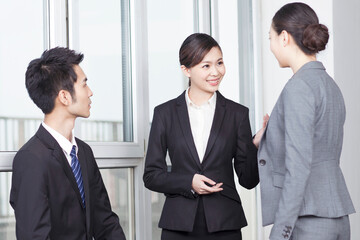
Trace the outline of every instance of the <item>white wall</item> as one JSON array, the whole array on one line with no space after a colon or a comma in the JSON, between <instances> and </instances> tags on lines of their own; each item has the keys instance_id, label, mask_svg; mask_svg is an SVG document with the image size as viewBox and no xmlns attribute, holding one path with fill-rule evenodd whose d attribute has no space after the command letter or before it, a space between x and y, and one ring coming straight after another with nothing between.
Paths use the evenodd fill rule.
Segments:
<instances>
[{"instance_id":1,"label":"white wall","mask_svg":"<svg viewBox=\"0 0 360 240\"><path fill-rule=\"evenodd\" d=\"M360 72L359 60L360 52L360 47L358 43L360 36L360 0L333 0L334 46L334 69L335 79L341 89L344 96L347 112L345 128L343 149L341 159L341 165L356 211L360 212L360 176L359 171L360 167L360 163L359 159L360 155L359 137L360 129L359 121L360 117L360 97L359 93L360 89L360 80L359 82ZM360 239L360 214L357 213L350 216L352 236L352 239Z\"/></svg>"},{"instance_id":2,"label":"white wall","mask_svg":"<svg viewBox=\"0 0 360 240\"><path fill-rule=\"evenodd\" d=\"M360 133L360 128L357 122L360 117L360 97L358 93L360 89L360 81L357 79L360 75L360 67L358 66L360 53L360 48L357 42L360 37L360 18L358 14L360 7L360 1L356 0L347 0L345 5L343 0L306 0L301 2L309 4L315 11L318 15L320 22L324 24L329 28L330 36L329 42L326 50L318 55L318 60L322 61L328 72L335 79L342 91L345 99L347 110L347 118L345 126L345 135L341 163L348 187L356 209L360 208L360 188L358 185L360 181L360 176L357 172L360 168L360 164L357 158L360 154L359 140L356 135ZM258 71L256 80L259 86L258 89L260 91L258 107L261 109L259 118L261 114L270 113L283 87L292 74L291 69L281 69L269 48L268 34L272 18L278 9L285 4L294 1L280 0L275 1L263 0L253 0L255 18L254 27L256 34L255 45L259 51L256 62ZM360 239L360 214L353 214L350 218L352 230L352 239ZM259 240L268 239L268 235L271 227L260 229Z\"/></svg>"}]
</instances>

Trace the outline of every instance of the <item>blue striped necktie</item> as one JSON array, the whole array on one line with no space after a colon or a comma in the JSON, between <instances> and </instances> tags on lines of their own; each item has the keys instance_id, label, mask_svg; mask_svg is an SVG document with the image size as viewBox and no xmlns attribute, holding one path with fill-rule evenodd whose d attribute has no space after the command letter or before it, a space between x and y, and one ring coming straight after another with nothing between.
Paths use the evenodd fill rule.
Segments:
<instances>
[{"instance_id":1,"label":"blue striped necktie","mask_svg":"<svg viewBox=\"0 0 360 240\"><path fill-rule=\"evenodd\" d=\"M70 155L72 160L71 162L71 166L78 188L79 189L82 200L83 207L85 208L85 195L84 191L83 182L82 178L81 169L78 159L76 155L76 147L77 146L73 145Z\"/></svg>"}]
</instances>

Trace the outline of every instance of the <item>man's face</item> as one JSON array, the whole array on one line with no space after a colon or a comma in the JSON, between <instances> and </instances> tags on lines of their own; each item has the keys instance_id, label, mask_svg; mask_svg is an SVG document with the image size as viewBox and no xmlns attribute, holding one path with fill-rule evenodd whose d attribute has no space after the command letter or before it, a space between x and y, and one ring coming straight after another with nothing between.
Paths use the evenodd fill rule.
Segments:
<instances>
[{"instance_id":1,"label":"man's face","mask_svg":"<svg viewBox=\"0 0 360 240\"><path fill-rule=\"evenodd\" d=\"M74 95L72 99L72 103L70 104L68 109L69 109L70 114L71 114L76 117L81 117L88 118L90 115L91 102L90 98L93 94L93 93L87 84L87 79L83 71L79 65L75 65L74 70L77 76L77 80L74 84Z\"/></svg>"}]
</instances>

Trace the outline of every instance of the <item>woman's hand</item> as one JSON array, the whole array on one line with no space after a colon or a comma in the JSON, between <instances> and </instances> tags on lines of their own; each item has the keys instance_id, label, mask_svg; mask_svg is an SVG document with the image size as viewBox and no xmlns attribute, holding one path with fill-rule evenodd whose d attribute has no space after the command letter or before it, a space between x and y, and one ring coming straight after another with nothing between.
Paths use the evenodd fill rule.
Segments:
<instances>
[{"instance_id":1,"label":"woman's hand","mask_svg":"<svg viewBox=\"0 0 360 240\"><path fill-rule=\"evenodd\" d=\"M212 180L208 178L203 175L197 174L195 174L192 181L192 188L197 194L201 195L206 194L210 194L216 192L222 191L223 189L219 187L221 187L223 183L217 183Z\"/></svg>"},{"instance_id":2,"label":"woman's hand","mask_svg":"<svg viewBox=\"0 0 360 240\"><path fill-rule=\"evenodd\" d=\"M269 119L269 115L267 113L263 118L263 124L262 128L258 131L253 139L253 141L254 145L258 148L263 134Z\"/></svg>"}]
</instances>

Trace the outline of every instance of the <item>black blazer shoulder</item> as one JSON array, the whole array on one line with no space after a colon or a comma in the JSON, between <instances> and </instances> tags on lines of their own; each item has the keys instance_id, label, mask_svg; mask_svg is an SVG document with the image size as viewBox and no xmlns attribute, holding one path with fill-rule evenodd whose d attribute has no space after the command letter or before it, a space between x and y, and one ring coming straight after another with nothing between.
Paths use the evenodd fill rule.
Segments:
<instances>
[{"instance_id":1,"label":"black blazer shoulder","mask_svg":"<svg viewBox=\"0 0 360 240\"><path fill-rule=\"evenodd\" d=\"M218 91L216 91L217 97L217 101L216 105L219 106L217 105L223 106L230 110L238 112L242 114L246 114L249 111L247 107L226 98ZM174 110L176 106L186 105L186 102L185 97L186 91L183 92L183 93L176 98L170 100L166 102L156 106L154 110L160 112L160 113L165 112L173 111Z\"/></svg>"},{"instance_id":2,"label":"black blazer shoulder","mask_svg":"<svg viewBox=\"0 0 360 240\"><path fill-rule=\"evenodd\" d=\"M12 186L10 196L10 203L15 211L17 230L17 238L24 239L31 234L53 239L93 239L125 239L125 237L116 214L112 212L108 196L90 146L81 140L76 138L78 149L78 158L80 162L84 187L86 208L82 208L80 193L70 166L60 146L55 139L41 124L36 134L17 152L13 162Z\"/></svg>"}]
</instances>

